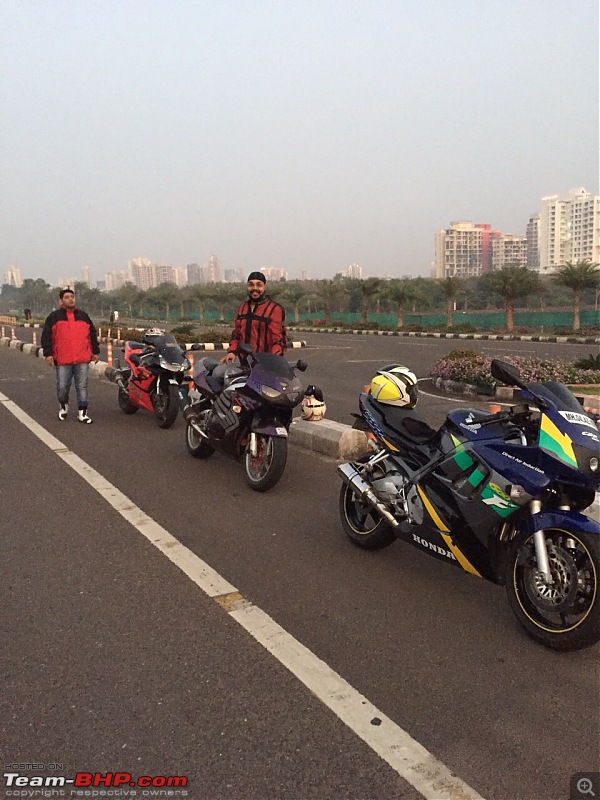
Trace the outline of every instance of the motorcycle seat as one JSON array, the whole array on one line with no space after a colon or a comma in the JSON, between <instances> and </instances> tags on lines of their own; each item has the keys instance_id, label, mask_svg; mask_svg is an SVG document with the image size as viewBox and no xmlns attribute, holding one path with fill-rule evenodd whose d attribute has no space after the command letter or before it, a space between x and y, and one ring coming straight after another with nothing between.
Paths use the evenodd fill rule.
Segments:
<instances>
[{"instance_id":1,"label":"motorcycle seat","mask_svg":"<svg viewBox=\"0 0 600 800\"><path fill-rule=\"evenodd\" d=\"M384 413L384 417L387 424L403 437L415 444L425 444L430 442L437 435L438 431L430 426L417 412L412 409L408 409L397 407L388 407Z\"/></svg>"}]
</instances>

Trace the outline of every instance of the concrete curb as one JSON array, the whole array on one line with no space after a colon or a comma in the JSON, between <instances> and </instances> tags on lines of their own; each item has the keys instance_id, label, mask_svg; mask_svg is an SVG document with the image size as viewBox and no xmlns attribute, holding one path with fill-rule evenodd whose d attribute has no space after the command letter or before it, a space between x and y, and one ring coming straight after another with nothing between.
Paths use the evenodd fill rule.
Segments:
<instances>
[{"instance_id":1,"label":"concrete curb","mask_svg":"<svg viewBox=\"0 0 600 800\"><path fill-rule=\"evenodd\" d=\"M600 337L554 336L531 335L495 334L427 332L372 330L362 330L356 329L300 327L294 326L287 329L296 332L327 333L361 335L403 337L472 340L513 341L590 344L600 344Z\"/></svg>"},{"instance_id":2,"label":"concrete curb","mask_svg":"<svg viewBox=\"0 0 600 800\"><path fill-rule=\"evenodd\" d=\"M219 343L211 342L212 343L203 342L201 343L186 343L185 346L188 351L195 347L195 351L205 351L226 350L229 346L229 342L223 342ZM99 338L99 342L104 343L110 342L113 346L124 346L125 340L116 339L105 337ZM307 343L304 341L295 341L293 342L288 342L288 349L297 349L307 347Z\"/></svg>"}]
</instances>

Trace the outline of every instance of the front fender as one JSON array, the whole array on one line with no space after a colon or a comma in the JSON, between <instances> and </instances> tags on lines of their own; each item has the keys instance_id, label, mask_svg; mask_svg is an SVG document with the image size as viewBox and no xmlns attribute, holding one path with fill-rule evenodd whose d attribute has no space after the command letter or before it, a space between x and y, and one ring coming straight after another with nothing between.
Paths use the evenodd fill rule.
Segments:
<instances>
[{"instance_id":1,"label":"front fender","mask_svg":"<svg viewBox=\"0 0 600 800\"><path fill-rule=\"evenodd\" d=\"M269 421L261 420L254 420L251 426L251 432L263 435L267 435L276 438L288 438L288 431L284 424L276 420Z\"/></svg>"},{"instance_id":2,"label":"front fender","mask_svg":"<svg viewBox=\"0 0 600 800\"><path fill-rule=\"evenodd\" d=\"M582 532L593 534L600 535L600 523L596 520L583 514L576 512L555 510L557 511L547 511L526 517L525 529L530 533L549 528L557 528L575 533Z\"/></svg>"}]
</instances>

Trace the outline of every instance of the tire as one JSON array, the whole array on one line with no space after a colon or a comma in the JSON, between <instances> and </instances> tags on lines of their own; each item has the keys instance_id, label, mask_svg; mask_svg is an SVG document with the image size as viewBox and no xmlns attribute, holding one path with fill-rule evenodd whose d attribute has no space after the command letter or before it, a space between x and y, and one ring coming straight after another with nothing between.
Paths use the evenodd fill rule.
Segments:
<instances>
[{"instance_id":1,"label":"tire","mask_svg":"<svg viewBox=\"0 0 600 800\"><path fill-rule=\"evenodd\" d=\"M191 456L200 459L206 459L213 455L215 450L204 437L203 437L190 425L186 424L185 440L187 449ZM202 413L199 424L204 428L206 420L211 410Z\"/></svg>"},{"instance_id":2,"label":"tire","mask_svg":"<svg viewBox=\"0 0 600 800\"><path fill-rule=\"evenodd\" d=\"M252 456L248 447L245 454L244 461L247 481L251 488L258 492L264 492L270 489L278 483L284 471L287 459L287 438L257 434L258 453L257 457Z\"/></svg>"},{"instance_id":3,"label":"tire","mask_svg":"<svg viewBox=\"0 0 600 800\"><path fill-rule=\"evenodd\" d=\"M361 500L349 484L343 482L340 489L339 502L339 515L344 532L353 544L365 550L377 550L385 548L394 542L396 537L391 527L377 512L371 505ZM366 455L356 460L363 463L369 459L370 455Z\"/></svg>"},{"instance_id":4,"label":"tire","mask_svg":"<svg viewBox=\"0 0 600 800\"><path fill-rule=\"evenodd\" d=\"M177 388L172 384L169 383L167 392L161 394L155 393L152 399L156 418L159 427L165 429L171 427L175 421L179 412L179 400Z\"/></svg>"},{"instance_id":5,"label":"tire","mask_svg":"<svg viewBox=\"0 0 600 800\"><path fill-rule=\"evenodd\" d=\"M118 400L119 406L122 412L127 415L131 415L135 413L139 410L139 407L134 405L131 401L129 395L125 390L119 389L118 394Z\"/></svg>"},{"instance_id":6,"label":"tire","mask_svg":"<svg viewBox=\"0 0 600 800\"><path fill-rule=\"evenodd\" d=\"M550 648L562 651L578 650L592 645L600 641L600 595L598 584L600 573L600 544L598 537L581 532L566 531L558 528L545 529L551 573L555 582L549 586L540 581L536 567L533 535L518 536L510 550L506 574L506 588L509 603L519 622L533 639Z\"/></svg>"}]
</instances>

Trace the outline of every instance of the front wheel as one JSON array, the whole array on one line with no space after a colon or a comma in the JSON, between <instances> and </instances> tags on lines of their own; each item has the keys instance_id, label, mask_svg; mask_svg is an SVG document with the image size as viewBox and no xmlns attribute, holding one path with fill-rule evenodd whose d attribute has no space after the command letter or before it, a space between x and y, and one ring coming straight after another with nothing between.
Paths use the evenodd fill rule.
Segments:
<instances>
[{"instance_id":1,"label":"front wheel","mask_svg":"<svg viewBox=\"0 0 600 800\"><path fill-rule=\"evenodd\" d=\"M248 446L244 459L247 481L252 489L259 492L264 492L276 485L282 476L285 468L287 457L287 438L274 437L267 435L256 434L257 442L257 456L252 455Z\"/></svg>"},{"instance_id":2,"label":"front wheel","mask_svg":"<svg viewBox=\"0 0 600 800\"><path fill-rule=\"evenodd\" d=\"M156 418L159 427L165 429L171 427L177 417L179 410L179 401L178 390L176 386L169 383L167 390L160 393L156 393L153 398L153 404Z\"/></svg>"},{"instance_id":3,"label":"front wheel","mask_svg":"<svg viewBox=\"0 0 600 800\"><path fill-rule=\"evenodd\" d=\"M598 588L598 577L600 573L600 545L598 538L582 532L575 533L556 528L548 528L544 532L553 584L546 584L537 569L533 536L519 537L512 546L507 564L506 587L509 603L519 622L535 640L552 649L564 651L582 649L600 641L600 598Z\"/></svg>"}]
</instances>

